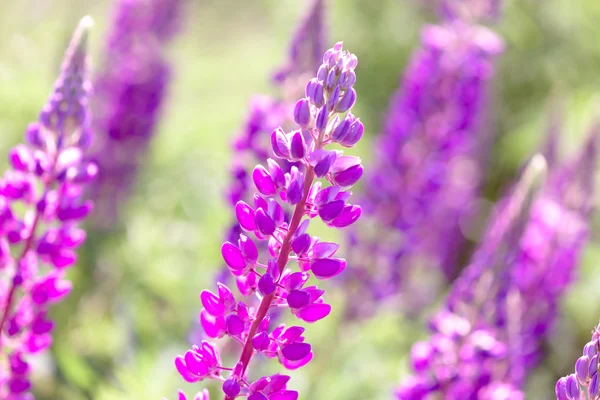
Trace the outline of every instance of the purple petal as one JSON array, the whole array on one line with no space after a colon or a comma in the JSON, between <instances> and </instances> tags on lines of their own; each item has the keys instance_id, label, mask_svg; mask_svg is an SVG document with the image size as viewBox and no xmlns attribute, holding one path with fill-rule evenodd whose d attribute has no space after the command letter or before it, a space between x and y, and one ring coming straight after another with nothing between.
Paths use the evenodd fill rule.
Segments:
<instances>
[{"instance_id":1,"label":"purple petal","mask_svg":"<svg viewBox=\"0 0 600 400\"><path fill-rule=\"evenodd\" d=\"M331 310L331 306L328 304L319 303L315 304L312 304L306 307L299 311L296 315L301 319L306 322L312 323L317 321L325 317L329 314Z\"/></svg>"},{"instance_id":2,"label":"purple petal","mask_svg":"<svg viewBox=\"0 0 600 400\"><path fill-rule=\"evenodd\" d=\"M334 183L342 187L349 187L355 184L363 175L364 169L360 163L349 168L333 174L332 178L333 178ZM335 168L335 162L334 165Z\"/></svg>"},{"instance_id":3,"label":"purple petal","mask_svg":"<svg viewBox=\"0 0 600 400\"><path fill-rule=\"evenodd\" d=\"M235 207L236 216L239 223L241 227L245 230L250 231L254 231L256 228L254 220L254 210L246 203L240 200Z\"/></svg>"},{"instance_id":4,"label":"purple petal","mask_svg":"<svg viewBox=\"0 0 600 400\"><path fill-rule=\"evenodd\" d=\"M292 249L296 254L300 255L308 251L310 247L311 243L311 236L305 233L298 236L292 240L291 245Z\"/></svg>"},{"instance_id":5,"label":"purple petal","mask_svg":"<svg viewBox=\"0 0 600 400\"><path fill-rule=\"evenodd\" d=\"M307 343L293 343L287 346L286 346L281 350L283 357L291 361L297 361L302 359L311 352L311 345Z\"/></svg>"},{"instance_id":6,"label":"purple petal","mask_svg":"<svg viewBox=\"0 0 600 400\"><path fill-rule=\"evenodd\" d=\"M279 374L275 374L270 377L270 381L268 385L264 388L265 392L270 393L278 392L284 389L289 381L290 377L286 375Z\"/></svg>"},{"instance_id":7,"label":"purple petal","mask_svg":"<svg viewBox=\"0 0 600 400\"><path fill-rule=\"evenodd\" d=\"M323 221L327 222L332 220L341 214L344 208L345 204L344 200L336 200L319 207L318 211L320 216Z\"/></svg>"},{"instance_id":8,"label":"purple petal","mask_svg":"<svg viewBox=\"0 0 600 400\"><path fill-rule=\"evenodd\" d=\"M225 308L224 304L220 302L219 298L214 294L208 290L201 291L200 298L203 306L206 311L210 314L216 316L223 315Z\"/></svg>"},{"instance_id":9,"label":"purple petal","mask_svg":"<svg viewBox=\"0 0 600 400\"><path fill-rule=\"evenodd\" d=\"M258 351L263 351L267 349L270 343L269 335L265 332L259 332L253 337L252 342L253 347Z\"/></svg>"},{"instance_id":10,"label":"purple petal","mask_svg":"<svg viewBox=\"0 0 600 400\"><path fill-rule=\"evenodd\" d=\"M200 358L195 352L191 351L187 351L184 357L187 368L194 374L201 378L205 376L209 373L209 365Z\"/></svg>"},{"instance_id":11,"label":"purple petal","mask_svg":"<svg viewBox=\"0 0 600 400\"><path fill-rule=\"evenodd\" d=\"M234 336L239 334L243 332L244 330L244 324L242 320L235 314L230 314L226 319L227 330L228 334Z\"/></svg>"},{"instance_id":12,"label":"purple petal","mask_svg":"<svg viewBox=\"0 0 600 400\"><path fill-rule=\"evenodd\" d=\"M271 137L271 142L273 153L279 158L287 158L289 155L289 150L288 146L289 146L288 140L285 134L281 128L277 128L272 132Z\"/></svg>"},{"instance_id":13,"label":"purple petal","mask_svg":"<svg viewBox=\"0 0 600 400\"><path fill-rule=\"evenodd\" d=\"M175 364L176 368L181 376L183 377L183 379L190 383L193 383L199 381L200 379L192 374L187 367L182 356L177 356L175 359Z\"/></svg>"},{"instance_id":14,"label":"purple petal","mask_svg":"<svg viewBox=\"0 0 600 400\"><path fill-rule=\"evenodd\" d=\"M342 211L339 216L334 219L330 224L331 225L338 228L343 228L352 224L361 217L362 210L360 206L347 204Z\"/></svg>"},{"instance_id":15,"label":"purple petal","mask_svg":"<svg viewBox=\"0 0 600 400\"><path fill-rule=\"evenodd\" d=\"M278 393L276 393L270 396L269 400L297 400L298 398L298 394L296 391L286 390ZM247 399L250 400L252 399Z\"/></svg>"},{"instance_id":16,"label":"purple petal","mask_svg":"<svg viewBox=\"0 0 600 400\"><path fill-rule=\"evenodd\" d=\"M340 246L339 244L330 242L319 242L312 247L310 257L316 259L327 258L333 256Z\"/></svg>"},{"instance_id":17,"label":"purple petal","mask_svg":"<svg viewBox=\"0 0 600 400\"><path fill-rule=\"evenodd\" d=\"M340 99L335 108L336 112L343 113L351 109L355 103L356 101L356 91L353 89L351 89L347 91L346 92L341 99Z\"/></svg>"},{"instance_id":18,"label":"purple petal","mask_svg":"<svg viewBox=\"0 0 600 400\"><path fill-rule=\"evenodd\" d=\"M258 259L258 250L256 244L247 236L243 234L240 234L239 245L240 250L242 254L245 259L246 264L254 264Z\"/></svg>"},{"instance_id":19,"label":"purple petal","mask_svg":"<svg viewBox=\"0 0 600 400\"><path fill-rule=\"evenodd\" d=\"M274 233L276 227L274 221L266 214L265 210L261 208L256 210L255 215L255 223L259 232L265 235L270 235Z\"/></svg>"},{"instance_id":20,"label":"purple petal","mask_svg":"<svg viewBox=\"0 0 600 400\"><path fill-rule=\"evenodd\" d=\"M277 191L277 188L274 182L269 173L262 165L259 165L254 168L252 176L254 183L258 191L262 194L268 196L274 195Z\"/></svg>"},{"instance_id":21,"label":"purple petal","mask_svg":"<svg viewBox=\"0 0 600 400\"><path fill-rule=\"evenodd\" d=\"M306 144L303 136L301 131L296 131L291 138L290 149L291 160L299 160L303 158L306 154Z\"/></svg>"},{"instance_id":22,"label":"purple petal","mask_svg":"<svg viewBox=\"0 0 600 400\"><path fill-rule=\"evenodd\" d=\"M276 285L272 278L270 274L264 273L261 277L258 282L258 287L259 291L264 295L262 296L267 296L271 294L275 291L276 287Z\"/></svg>"},{"instance_id":23,"label":"purple petal","mask_svg":"<svg viewBox=\"0 0 600 400\"><path fill-rule=\"evenodd\" d=\"M284 187L286 182L285 180L285 176L282 169L281 168L276 161L270 158L267 161L268 166L270 175L278 188Z\"/></svg>"},{"instance_id":24,"label":"purple petal","mask_svg":"<svg viewBox=\"0 0 600 400\"><path fill-rule=\"evenodd\" d=\"M241 389L240 385L237 380L238 379L230 378L223 383L222 388L223 392L225 393L227 397L235 397L240 393Z\"/></svg>"},{"instance_id":25,"label":"purple petal","mask_svg":"<svg viewBox=\"0 0 600 400\"><path fill-rule=\"evenodd\" d=\"M321 279L327 279L337 275L344 270L346 266L346 261L343 259L330 258L326 259L317 259L311 263L311 269L316 278Z\"/></svg>"},{"instance_id":26,"label":"purple petal","mask_svg":"<svg viewBox=\"0 0 600 400\"><path fill-rule=\"evenodd\" d=\"M286 299L289 306L291 308L299 309L307 305L310 301L310 295L308 292L300 290L292 290L288 295Z\"/></svg>"},{"instance_id":27,"label":"purple petal","mask_svg":"<svg viewBox=\"0 0 600 400\"><path fill-rule=\"evenodd\" d=\"M221 250L222 256L227 265L234 270L238 270L242 269L246 267L246 262L240 249L233 244L229 242L225 242L222 246Z\"/></svg>"},{"instance_id":28,"label":"purple petal","mask_svg":"<svg viewBox=\"0 0 600 400\"><path fill-rule=\"evenodd\" d=\"M311 113L309 99L303 98L297 102L294 108L294 119L296 123L300 126L305 129L310 127L312 117ZM292 154L293 152L293 142L292 144Z\"/></svg>"}]
</instances>

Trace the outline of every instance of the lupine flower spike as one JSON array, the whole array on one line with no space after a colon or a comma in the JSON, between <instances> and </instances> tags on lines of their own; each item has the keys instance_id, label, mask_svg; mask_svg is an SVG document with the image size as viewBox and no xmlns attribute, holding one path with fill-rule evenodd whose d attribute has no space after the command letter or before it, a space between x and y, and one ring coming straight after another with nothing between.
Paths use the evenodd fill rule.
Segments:
<instances>
[{"instance_id":1,"label":"lupine flower spike","mask_svg":"<svg viewBox=\"0 0 600 400\"><path fill-rule=\"evenodd\" d=\"M353 296L357 301L348 305L348 318L355 318L371 311L374 301L397 297L404 311L414 313L437 295L436 287L454 279L459 272L458 257L465 242L462 227L472 213L483 177L481 173L485 166L484 157L490 143L490 133L484 125L488 84L493 76L493 60L503 49L503 41L487 28L456 21L450 24L425 26L421 35L422 47L415 53L403 79L402 86L392 100L383 131L376 145L374 166L365 181L364 197L361 202L367 216L349 234L352 251L347 285L358 288L359 296ZM418 271L424 271L427 279L419 279Z\"/></svg>"},{"instance_id":2,"label":"lupine flower spike","mask_svg":"<svg viewBox=\"0 0 600 400\"><path fill-rule=\"evenodd\" d=\"M411 351L411 363L415 375L405 380L396 393L399 400L421 399L431 394L438 394L446 398L483 398L476 395L493 389L514 391L512 387L507 388L502 380L493 375L496 369L494 363L506 358L506 345L498 336L493 326L480 317L486 313L487 298L497 292L498 277L504 273L506 265L514 258L517 245L527 221L533 200L540 189L546 170L546 163L542 156L535 156L529 164L520 181L507 197L496 207L483 243L475 254L471 263L456 281L442 310L431 322L432 337L428 340L416 343ZM515 399L523 398L515 391Z\"/></svg>"},{"instance_id":3,"label":"lupine flower spike","mask_svg":"<svg viewBox=\"0 0 600 400\"><path fill-rule=\"evenodd\" d=\"M584 346L582 356L578 358L575 364L575 373L559 379L556 385L556 394L557 400L600 400L600 384L598 375L599 371L598 360L600 352L600 324L593 330L591 340Z\"/></svg>"},{"instance_id":4,"label":"lupine flower spike","mask_svg":"<svg viewBox=\"0 0 600 400\"><path fill-rule=\"evenodd\" d=\"M473 261L454 284L444 305L431 324L432 338L413 347L413 367L417 376L404 383L399 393L399 399L411 399L420 393L432 393L451 394L455 399L478 395L479 399L493 387L520 392L529 373L541 360L543 343L553 327L561 297L574 279L579 258L589 233L588 221L593 210L593 180L597 156L598 129L594 129L582 151L574 160L560 167L552 166L547 182L534 202L522 228L515 230L510 241L496 233L506 231L514 196L519 191L518 187L510 197L500 203L481 246L474 256ZM503 258L490 260L489 254L504 254ZM477 369L469 370L473 365L479 365Z\"/></svg>"},{"instance_id":5,"label":"lupine flower spike","mask_svg":"<svg viewBox=\"0 0 600 400\"><path fill-rule=\"evenodd\" d=\"M258 95L251 98L249 114L240 132L234 137L232 148L234 155L231 168L231 181L226 191L226 200L233 208L239 201L252 202L252 170L257 163L263 164L267 163L267 159L275 157L272 151L264 146L273 130L280 126L285 129L294 127L294 111L296 100L304 91L304 82L315 74L321 62L325 41L324 0L314 0L292 38L289 48L289 55L284 67L279 68L275 76L274 82L281 90L281 95L277 97ZM234 219L225 236L228 241L235 241L242 231L238 221ZM292 165L302 171L304 167L301 162L279 159L279 165L284 173L290 172ZM229 273L225 265L217 278L224 282ZM253 280L255 276L243 277L236 277L243 286L246 279ZM290 212L289 207L284 207L286 222L289 222Z\"/></svg>"},{"instance_id":6,"label":"lupine flower spike","mask_svg":"<svg viewBox=\"0 0 600 400\"><path fill-rule=\"evenodd\" d=\"M242 396L252 400L296 400L299 393L286 388L290 377L279 373L254 379L249 378L249 368L254 355L261 353L267 357L277 359L286 369L296 369L308 363L313 357L312 346L305 342L303 326L270 325L270 314L277 308L287 309L300 320L311 323L321 320L331 312L331 306L324 301L324 290L306 283L311 275L320 280L332 278L344 270L347 261L336 256L339 244L322 241L308 233L310 221L316 217L332 228L343 228L355 222L361 214L361 208L348 202L351 188L363 175L363 167L357 157L343 155L342 151L326 149L333 142L350 148L360 140L364 127L350 111L356 100L355 83L356 56L343 50L341 42L326 52L316 78L310 80L306 87L306 97L297 102L295 117L298 129L287 133L279 127L271 133L271 149L277 159L302 164L302 170L294 166L285 174L275 159L269 159L267 167L258 165L251 174L257 191L252 205L240 200L234 211L243 230L237 241L224 243L221 252L232 275L245 277L254 276L241 290L243 294L254 294L261 300L257 308L249 307L246 301L236 301L232 291L224 284L218 282L216 293L206 290L200 296L204 308L201 314L201 323L207 335L213 338L228 337L241 344L239 361L231 367L224 367L215 343L204 341L174 360L178 371L187 382L196 382L208 378L221 381L226 400ZM283 207L285 203L293 208L289 223L285 221ZM254 240L268 242L268 251L259 251ZM297 264L296 271L291 264Z\"/></svg>"},{"instance_id":7,"label":"lupine flower spike","mask_svg":"<svg viewBox=\"0 0 600 400\"><path fill-rule=\"evenodd\" d=\"M94 103L96 139L89 158L100 166L98 181L91 193L96 202L94 225L101 228L109 228L116 224L118 205L126 199L134 182L139 165L142 161L157 127L173 71L163 52L179 28L179 15L183 6L183 0L117 0L115 14L105 47L104 64L94 82L95 92Z\"/></svg>"},{"instance_id":8,"label":"lupine flower spike","mask_svg":"<svg viewBox=\"0 0 600 400\"><path fill-rule=\"evenodd\" d=\"M6 172L0 183L0 361L0 398L10 400L31 399L29 374L31 370L29 355L41 352L52 343L53 322L48 318L48 308L68 295L72 285L65 278L65 273L77 260L75 250L85 240L85 232L76 225L91 212L92 203L81 199L83 189L97 174L97 166L82 160L91 142L90 116L88 101L91 85L88 79L87 56L86 52L88 33L92 23L91 18L87 17L80 22L66 53L61 71L48 101L41 111L38 121L30 124L26 132L26 144L18 145L10 151L9 158L12 169Z\"/></svg>"}]
</instances>

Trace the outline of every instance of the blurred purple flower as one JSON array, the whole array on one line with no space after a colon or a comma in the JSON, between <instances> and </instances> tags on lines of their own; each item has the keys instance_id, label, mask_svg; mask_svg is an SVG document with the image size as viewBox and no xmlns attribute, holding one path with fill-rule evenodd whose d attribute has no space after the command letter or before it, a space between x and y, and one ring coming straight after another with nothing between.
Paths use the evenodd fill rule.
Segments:
<instances>
[{"instance_id":1,"label":"blurred purple flower","mask_svg":"<svg viewBox=\"0 0 600 400\"><path fill-rule=\"evenodd\" d=\"M280 325L270 330L269 325L275 309L289 309L292 315L307 323L314 323L326 317L332 309L323 299L324 291L316 286L305 286L311 275L320 280L330 279L345 270L346 260L335 257L339 244L321 241L307 232L310 221L317 217L328 226L338 229L356 221L360 215L360 207L347 203L352 193L348 191L362 176L362 167L358 158L346 156L339 150L330 152L324 148L332 144L351 147L344 139L344 135L333 137L334 132L347 116L355 120L345 99L347 93L353 93L354 79L349 83L347 76L353 76L358 61L355 55L343 50L341 41L325 52L316 77L308 83L305 97L298 101L296 109L308 104L308 119L296 114L295 123L303 128L286 133L281 127L272 130L270 144L275 158L267 160L268 168L257 165L251 174L256 191L251 205L241 200L235 205L235 215L243 232L236 240L223 242L221 253L229 272L238 279L238 287L243 296L255 295L260 304L253 308L248 300L238 301L226 285L217 282L217 293L206 290L199 295L203 306L200 319L206 336L213 338L227 337L242 344L239 360L232 369L223 366L216 346L206 341L176 358L175 365L181 376L188 382L197 382L207 378L221 381L225 400L246 397L250 400L297 400L298 392L286 388L290 376L277 374L261 377L252 383L248 380L249 366L254 356L261 353L268 358L276 358L285 369L294 370L307 364L313 357L312 346L305 342L304 327ZM302 170L293 165L285 174L276 159L301 164ZM314 100L316 90L335 100L328 104ZM283 207L286 203L293 213L286 219ZM300 269L294 272L289 267L290 261ZM266 247L256 245L256 241L266 243ZM228 379L221 375L228 372Z\"/></svg>"},{"instance_id":2,"label":"blurred purple flower","mask_svg":"<svg viewBox=\"0 0 600 400\"><path fill-rule=\"evenodd\" d=\"M28 362L29 355L43 351L51 345L54 323L48 317L49 306L62 300L71 291L71 283L65 279L67 269L77 262L76 248L84 242L86 235L78 226L78 222L86 217L92 209L91 201L82 199L82 192L87 183L94 179L98 170L97 165L83 160L91 141L91 115L88 102L91 86L88 76L87 55L88 32L93 21L87 16L80 23L65 54L61 70L49 99L40 114L38 122L30 123L26 133L26 144L15 146L8 156L12 169L6 172L0 183L0 284L0 353L6 356L7 363L0 362L0 398L9 400L32 399L29 375L31 368Z\"/></svg>"},{"instance_id":3,"label":"blurred purple flower","mask_svg":"<svg viewBox=\"0 0 600 400\"><path fill-rule=\"evenodd\" d=\"M376 144L372 171L366 178L362 203L367 217L350 234L353 264L349 276L362 294L357 303L349 305L349 317L373 309L372 300L380 300L402 292L406 294L405 308L414 312L424 303L432 300L436 293L425 293L424 286L435 287L435 282L451 281L458 272L458 256L465 241L461 227L471 215L483 178L484 158L491 141L489 128L484 126L488 84L494 73L493 60L503 49L503 41L487 28L456 21L441 26L433 25L423 28L421 48L415 52L404 76L402 86L392 100L382 133ZM427 275L427 283L415 282L414 274L420 270Z\"/></svg>"},{"instance_id":4,"label":"blurred purple flower","mask_svg":"<svg viewBox=\"0 0 600 400\"><path fill-rule=\"evenodd\" d=\"M172 73L169 63L163 53L165 48L179 28L179 17L182 11L184 0L117 0L113 20L105 46L104 65L95 79L96 92L94 102L96 139L90 156L100 167L99 179L91 194L96 201L97 209L94 225L104 228L111 228L116 222L119 205L128 197L135 179L138 167L147 153L148 147L157 127Z\"/></svg>"},{"instance_id":5,"label":"blurred purple flower","mask_svg":"<svg viewBox=\"0 0 600 400\"><path fill-rule=\"evenodd\" d=\"M432 337L413 351L413 366L416 376L402 384L400 399L412 399L416 392L448 394L460 389L462 399L490 391L489 385L503 384L517 391L522 390L527 376L541 360L543 343L551 331L558 315L558 303L576 275L578 261L589 234L589 221L593 208L593 184L597 158L597 133L595 129L580 154L573 160L561 166L551 166L549 178L529 207L523 207L523 181L497 206L483 241L470 264L455 282L441 310L431 322ZM469 347L474 335L481 339L475 350ZM423 348L431 349L424 361L423 355ZM472 355L477 355L477 363L471 363L471 359Z\"/></svg>"}]
</instances>

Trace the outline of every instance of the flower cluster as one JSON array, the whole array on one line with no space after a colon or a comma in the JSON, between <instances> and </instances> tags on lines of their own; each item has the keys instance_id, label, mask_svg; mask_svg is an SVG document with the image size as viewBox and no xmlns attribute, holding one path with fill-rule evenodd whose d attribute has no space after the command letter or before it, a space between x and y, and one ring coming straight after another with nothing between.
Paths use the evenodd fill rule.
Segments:
<instances>
[{"instance_id":1,"label":"flower cluster","mask_svg":"<svg viewBox=\"0 0 600 400\"><path fill-rule=\"evenodd\" d=\"M26 133L26 144L18 145L10 151L9 158L12 169L6 172L0 184L0 398L10 400L31 399L29 375L31 368L28 362L29 355L38 353L49 347L52 341L53 322L48 317L48 307L66 297L71 289L71 283L65 279L66 270L75 264L77 258L75 250L85 239L85 233L77 224L91 212L92 202L81 199L84 187L97 175L97 166L84 160L84 153L91 144L90 115L88 101L91 85L88 79L86 47L91 20L88 16L82 20L72 39L50 97L40 114L38 122L30 123Z\"/></svg>"},{"instance_id":2,"label":"flower cluster","mask_svg":"<svg viewBox=\"0 0 600 400\"><path fill-rule=\"evenodd\" d=\"M172 74L170 65L162 52L177 31L179 14L183 5L183 0L120 0L116 2L115 14L105 47L105 64L94 82L95 91L94 102L96 140L89 158L99 165L100 173L92 194L97 206L95 225L110 228L116 222L118 206L128 195L135 178L138 167L156 130L162 108Z\"/></svg>"},{"instance_id":3,"label":"flower cluster","mask_svg":"<svg viewBox=\"0 0 600 400\"><path fill-rule=\"evenodd\" d=\"M262 95L254 96L250 102L250 110L241 130L234 138L232 145L233 157L230 169L231 181L226 191L226 200L233 207L240 201L252 202L251 178L252 168L258 163L266 163L268 158L275 155L265 146L271 133L276 127L292 128L294 123L293 111L295 102L303 89L299 82L309 73L311 77L319 66L324 50L325 35L324 22L324 0L315 0L308 9L306 14L297 28L289 47L289 58L274 76L274 83L283 91L278 98ZM235 241L242 231L238 222L234 219L225 236L228 241ZM301 163L280 159L280 165L284 173L288 173L293 165L302 171L304 167ZM218 276L219 280L225 280L229 274L225 266ZM289 222L289 207L285 207L285 220ZM309 53L305 49L312 49Z\"/></svg>"},{"instance_id":4,"label":"flower cluster","mask_svg":"<svg viewBox=\"0 0 600 400\"><path fill-rule=\"evenodd\" d=\"M217 346L205 340L174 360L177 370L187 382L194 382L209 378L222 381L223 392L228 400L245 395L250 400L298 399L297 392L287 389L288 376L278 374L262 377L252 382L247 380L248 368L252 358L257 352L276 359L287 369L296 369L308 363L313 356L311 345L305 342L303 327L280 324L274 328L269 327L271 311L280 308L289 308L292 314L304 322L313 323L327 316L332 309L324 300L324 290L307 283L311 275L320 280L332 278L344 270L347 261L335 256L340 245L322 241L308 233L309 222L317 217L330 227L343 228L355 222L361 214L361 208L348 202L351 188L362 176L363 168L358 157L346 156L339 150L328 150L325 146L336 143L348 148L354 146L361 138L364 128L360 121L350 111L356 100L355 83L356 56L343 50L341 42L326 52L315 77L306 84L306 97L298 101L294 108L294 120L300 128L287 133L279 127L271 133L271 150L276 158L301 164L303 169L293 166L285 173L275 159L269 159L266 166L258 165L251 174L257 192L251 205L243 201L236 203L235 213L242 230L237 241L224 243L221 250L223 258L230 272L238 278L238 285L243 296L254 294L261 300L257 307L250 307L246 301L237 301L229 287L221 283L217 284L217 294L206 290L200 296L204 308L201 314L201 322L206 334L214 339L227 336L243 345L239 360L233 368L223 367ZM285 219L284 204L293 209L289 223ZM267 242L267 251L259 251L255 241ZM293 260L300 270L294 271L287 266ZM223 371L229 371L229 377L223 377ZM331 183L324 188L322 181Z\"/></svg>"},{"instance_id":5,"label":"flower cluster","mask_svg":"<svg viewBox=\"0 0 600 400\"><path fill-rule=\"evenodd\" d=\"M599 372L598 361L600 350L600 325L598 325L592 333L591 341L584 346L582 356L575 362L575 373L569 375L558 380L556 386L556 396L558 400L578 400L583 399L592 400L596 400L600 399L600 384L598 374Z\"/></svg>"},{"instance_id":6,"label":"flower cluster","mask_svg":"<svg viewBox=\"0 0 600 400\"><path fill-rule=\"evenodd\" d=\"M458 398L466 398L487 389L490 383L507 385L514 390L521 390L528 373L539 363L542 355L541 347L556 320L558 304L569 283L573 281L579 257L589 233L587 222L592 211L593 175L597 157L597 135L595 131L579 156L563 166L551 168L548 180L531 206L531 210L517 224L511 223L516 196L520 191L519 187L505 200L498 205L487 234L472 263L455 282L441 311L430 324L434 334L429 341L414 346L412 361L417 376L403 386L398 398L409 399L420 391L459 394Z\"/></svg>"},{"instance_id":7,"label":"flower cluster","mask_svg":"<svg viewBox=\"0 0 600 400\"><path fill-rule=\"evenodd\" d=\"M422 299L433 296L425 292L423 286L434 287L434 282L452 280L458 272L458 256L465 241L461 227L472 212L482 179L483 159L490 138L483 126L487 86L493 74L493 59L503 48L502 40L486 28L457 21L441 25L426 26L422 34L422 48L416 52L405 74L402 86L392 101L382 134L377 142L373 168L366 178L363 203L367 217L358 228L350 232L353 264L349 276L362 293L369 292L370 300L379 300L393 295L406 294L405 309L418 310ZM349 304L349 316L365 313L374 307L361 296L358 304ZM418 271L427 271L427 283L418 282L413 275ZM375 254L377 263L371 262Z\"/></svg>"}]
</instances>

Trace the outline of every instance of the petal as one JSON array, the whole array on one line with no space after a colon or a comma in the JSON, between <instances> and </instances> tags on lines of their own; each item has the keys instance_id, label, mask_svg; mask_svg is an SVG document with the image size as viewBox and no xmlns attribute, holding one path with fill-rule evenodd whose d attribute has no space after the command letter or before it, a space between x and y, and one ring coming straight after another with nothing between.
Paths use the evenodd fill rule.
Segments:
<instances>
[{"instance_id":1,"label":"petal","mask_svg":"<svg viewBox=\"0 0 600 400\"><path fill-rule=\"evenodd\" d=\"M235 209L236 215L238 222L243 229L248 231L252 231L256 229L254 221L254 210L246 202L240 201L236 204Z\"/></svg>"},{"instance_id":2,"label":"petal","mask_svg":"<svg viewBox=\"0 0 600 400\"><path fill-rule=\"evenodd\" d=\"M231 268L235 270L240 270L246 267L246 262L241 251L238 247L233 244L229 242L225 242L222 246L221 250L222 256L227 265Z\"/></svg>"},{"instance_id":3,"label":"petal","mask_svg":"<svg viewBox=\"0 0 600 400\"><path fill-rule=\"evenodd\" d=\"M201 291L200 298L203 306L208 313L215 316L223 315L225 308L224 304L220 302L219 297L208 290Z\"/></svg>"},{"instance_id":4,"label":"petal","mask_svg":"<svg viewBox=\"0 0 600 400\"><path fill-rule=\"evenodd\" d=\"M340 215L344 208L345 204L344 200L336 200L321 206L318 208L319 215L323 221L327 222L332 220Z\"/></svg>"},{"instance_id":5,"label":"petal","mask_svg":"<svg viewBox=\"0 0 600 400\"><path fill-rule=\"evenodd\" d=\"M227 316L226 320L227 330L228 334L234 336L241 334L244 331L245 325L241 318L237 315L236 314L232 314L228 316Z\"/></svg>"},{"instance_id":6,"label":"petal","mask_svg":"<svg viewBox=\"0 0 600 400\"><path fill-rule=\"evenodd\" d=\"M303 309L298 311L296 314L299 318L306 322L312 323L317 321L325 317L329 314L331 310L331 306L328 304L320 303L312 304Z\"/></svg>"},{"instance_id":7,"label":"petal","mask_svg":"<svg viewBox=\"0 0 600 400\"><path fill-rule=\"evenodd\" d=\"M298 398L298 394L296 391L286 390L278 393L276 393L270 396L269 400L297 400Z\"/></svg>"},{"instance_id":8,"label":"petal","mask_svg":"<svg viewBox=\"0 0 600 400\"><path fill-rule=\"evenodd\" d=\"M339 216L336 217L329 225L339 228L343 228L352 224L361 216L362 210L360 206L347 204L342 211Z\"/></svg>"},{"instance_id":9,"label":"petal","mask_svg":"<svg viewBox=\"0 0 600 400\"><path fill-rule=\"evenodd\" d=\"M335 276L344 270L346 266L346 262L344 259L330 258L325 259L318 259L311 262L311 270L317 279L328 279Z\"/></svg>"},{"instance_id":10,"label":"petal","mask_svg":"<svg viewBox=\"0 0 600 400\"><path fill-rule=\"evenodd\" d=\"M286 299L289 306L291 308L299 309L307 305L310 301L310 295L308 292L301 290L292 290L288 295Z\"/></svg>"},{"instance_id":11,"label":"petal","mask_svg":"<svg viewBox=\"0 0 600 400\"><path fill-rule=\"evenodd\" d=\"M254 183L258 191L262 194L267 196L271 196L277 192L277 188L274 182L269 173L262 165L259 165L254 168L252 176Z\"/></svg>"},{"instance_id":12,"label":"petal","mask_svg":"<svg viewBox=\"0 0 600 400\"><path fill-rule=\"evenodd\" d=\"M269 383L264 389L265 392L270 393L278 392L284 389L289 381L290 377L286 375L278 374L273 374L269 379Z\"/></svg>"},{"instance_id":13,"label":"petal","mask_svg":"<svg viewBox=\"0 0 600 400\"><path fill-rule=\"evenodd\" d=\"M197 376L197 377L201 379L206 376L209 372L209 365L200 358L199 355L192 351L187 351L184 357L185 363L190 372Z\"/></svg>"},{"instance_id":14,"label":"petal","mask_svg":"<svg viewBox=\"0 0 600 400\"><path fill-rule=\"evenodd\" d=\"M258 250L256 244L247 236L243 234L240 234L239 242L239 248L242 254L245 259L245 264L254 264L258 259Z\"/></svg>"},{"instance_id":15,"label":"petal","mask_svg":"<svg viewBox=\"0 0 600 400\"><path fill-rule=\"evenodd\" d=\"M298 361L302 359L308 355L311 351L311 345L307 343L293 343L286 346L281 350L282 355L288 360L293 361Z\"/></svg>"},{"instance_id":16,"label":"petal","mask_svg":"<svg viewBox=\"0 0 600 400\"><path fill-rule=\"evenodd\" d=\"M315 259L326 258L333 256L340 246L339 244L330 242L320 242L315 244L312 248L310 253L310 257Z\"/></svg>"},{"instance_id":17,"label":"petal","mask_svg":"<svg viewBox=\"0 0 600 400\"><path fill-rule=\"evenodd\" d=\"M175 364L176 368L181 376L183 377L183 379L190 383L193 383L199 381L200 379L192 374L187 367L182 356L177 356L175 360Z\"/></svg>"},{"instance_id":18,"label":"petal","mask_svg":"<svg viewBox=\"0 0 600 400\"><path fill-rule=\"evenodd\" d=\"M266 214L265 210L261 208L256 210L255 217L255 221L257 228L259 232L265 235L270 235L274 233L276 227L274 221Z\"/></svg>"}]
</instances>

